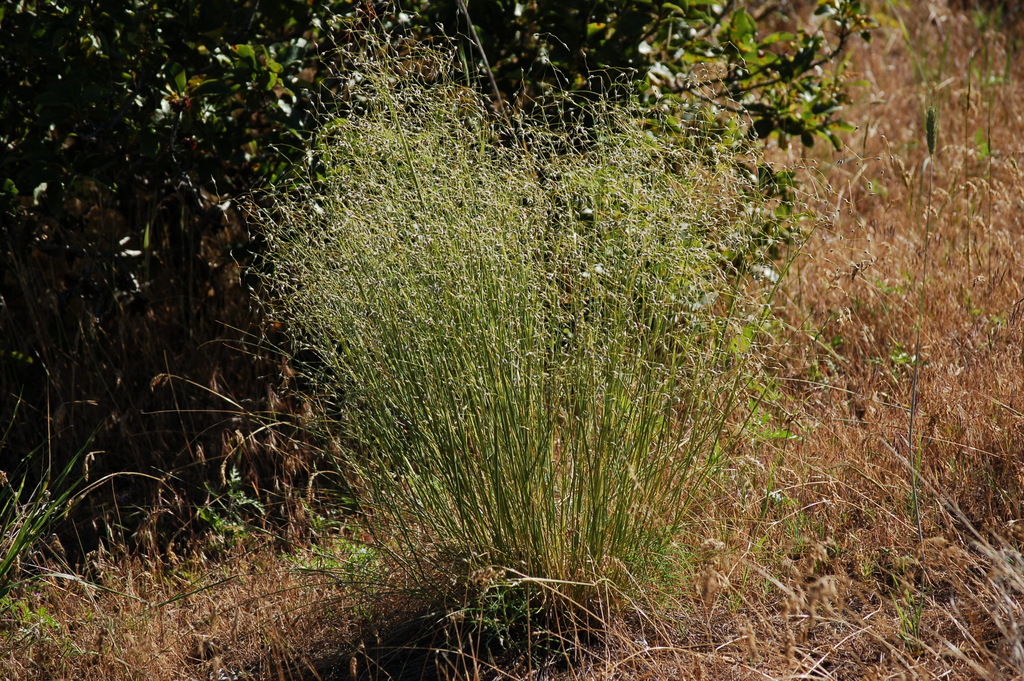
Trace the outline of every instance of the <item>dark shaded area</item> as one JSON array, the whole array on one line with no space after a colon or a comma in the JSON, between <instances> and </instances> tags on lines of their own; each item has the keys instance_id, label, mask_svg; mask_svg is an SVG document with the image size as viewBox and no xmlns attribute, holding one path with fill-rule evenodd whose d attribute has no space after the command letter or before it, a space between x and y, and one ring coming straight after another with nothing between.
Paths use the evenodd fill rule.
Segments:
<instances>
[{"instance_id":1,"label":"dark shaded area","mask_svg":"<svg viewBox=\"0 0 1024 681\"><path fill-rule=\"evenodd\" d=\"M325 86L326 63L321 56L333 47L318 17L333 7L299 2L100 2L26 2L0 13L0 126L3 229L0 259L0 422L7 431L3 444L5 468L38 452L31 462L38 470L80 457L81 471L94 480L108 473L143 473L115 478L80 509L65 536L67 547L91 550L100 538L128 541L152 553L183 546L197 509L224 491L227 471L237 471L254 494L274 492L264 500L280 520L295 515L287 496L308 474L312 455L279 446L288 429L258 430L265 418L285 418L302 410L291 398L282 397L285 357L254 343L262 338L261 323L242 275L259 249L235 200L253 188L274 181L292 162L315 125L314 107Z\"/></svg>"},{"instance_id":2,"label":"dark shaded area","mask_svg":"<svg viewBox=\"0 0 1024 681\"><path fill-rule=\"evenodd\" d=\"M596 627L589 636L585 629L566 625L564 636L554 633L559 622L512 620L499 631L486 619L472 619L482 614L477 611L454 609L457 614L421 611L394 613L388 619L390 624L367 630L352 649L317 663L315 671L305 678L329 681L372 681L413 679L428 681L458 678L487 678L497 675L514 675L526 678L546 678L555 673L578 667L590 656L599 656L605 645Z\"/></svg>"}]
</instances>

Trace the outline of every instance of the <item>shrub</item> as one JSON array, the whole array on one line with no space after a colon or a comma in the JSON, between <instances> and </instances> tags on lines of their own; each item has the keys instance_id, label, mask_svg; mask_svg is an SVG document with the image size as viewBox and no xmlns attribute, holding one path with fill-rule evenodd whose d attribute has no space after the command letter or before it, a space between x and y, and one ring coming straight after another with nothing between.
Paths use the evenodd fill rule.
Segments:
<instances>
[{"instance_id":1,"label":"shrub","mask_svg":"<svg viewBox=\"0 0 1024 681\"><path fill-rule=\"evenodd\" d=\"M869 40L877 22L861 0L824 0L780 3L766 0L714 3L709 1L627 2L620 0L535 0L524 3L464 3L460 0L416 0L401 3L411 30L421 38L441 32L459 38L466 60L480 58L480 67L489 68L494 88L514 102L556 91L615 92L624 76L637 82L648 105L673 108L669 128L686 127L708 116L717 119L717 130L726 140L752 134L762 138L774 136L784 145L792 138L808 146L820 137L839 147L839 133L853 128L840 119L854 82L846 71L845 53L858 39Z\"/></svg>"},{"instance_id":2,"label":"shrub","mask_svg":"<svg viewBox=\"0 0 1024 681\"><path fill-rule=\"evenodd\" d=\"M437 572L468 576L492 566L533 578L591 584L604 577L619 585L653 567L682 520L692 493L725 452L723 430L746 375L745 352L761 309L748 300L723 254L744 250L758 232L759 211L755 187L712 151L700 157L663 138L650 137L625 109L597 104L589 131L554 131L530 119L495 123L475 94L439 76L445 55L415 52L402 60L364 64L352 82L360 111L326 126L313 154L317 177L276 195L276 207L261 217L268 239L270 314L291 324L299 349L317 356L316 384L332 397L335 430L360 489L369 524L380 545L419 581Z\"/></svg>"}]
</instances>

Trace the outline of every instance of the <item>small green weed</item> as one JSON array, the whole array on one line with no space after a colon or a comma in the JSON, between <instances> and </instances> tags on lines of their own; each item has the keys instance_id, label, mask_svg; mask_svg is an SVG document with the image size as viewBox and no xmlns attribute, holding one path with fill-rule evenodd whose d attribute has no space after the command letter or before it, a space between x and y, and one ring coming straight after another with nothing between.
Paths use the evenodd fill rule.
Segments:
<instances>
[{"instance_id":1,"label":"small green weed","mask_svg":"<svg viewBox=\"0 0 1024 681\"><path fill-rule=\"evenodd\" d=\"M84 492L80 489L83 480L72 477L78 458L73 458L62 470L55 472L46 471L40 481L30 488L27 464L38 452L32 452L22 463L20 470L13 474L17 477L12 481L7 472L0 470L0 598L6 598L15 587L23 581L22 570L23 559L51 529L53 525L68 513Z\"/></svg>"},{"instance_id":2,"label":"small green weed","mask_svg":"<svg viewBox=\"0 0 1024 681\"><path fill-rule=\"evenodd\" d=\"M207 482L207 491L211 498L205 505L198 509L197 514L199 518L208 524L217 537L217 542L229 547L235 539L248 533L249 529L247 518L265 516L265 511L261 502L248 493L237 467L231 466L223 479L223 491L217 491Z\"/></svg>"}]
</instances>

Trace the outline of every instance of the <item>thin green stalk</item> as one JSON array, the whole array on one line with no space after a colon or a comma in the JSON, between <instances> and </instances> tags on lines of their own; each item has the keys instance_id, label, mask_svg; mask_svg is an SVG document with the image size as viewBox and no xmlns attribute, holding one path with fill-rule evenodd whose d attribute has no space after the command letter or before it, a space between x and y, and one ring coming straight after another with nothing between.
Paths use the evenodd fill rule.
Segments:
<instances>
[{"instance_id":1,"label":"thin green stalk","mask_svg":"<svg viewBox=\"0 0 1024 681\"><path fill-rule=\"evenodd\" d=\"M910 449L912 465L912 504L919 543L924 541L919 501L920 473L923 450L914 443L916 417L919 405L919 381L921 361L921 335L925 308L931 229L932 188L934 183L934 154L936 147L938 128L938 115L936 107L930 106L927 111L926 120L926 139L929 156L927 160L928 168L928 185L926 205L925 235L921 282L919 288L919 296L916 326L911 392L910 411L908 425L908 445Z\"/></svg>"}]
</instances>

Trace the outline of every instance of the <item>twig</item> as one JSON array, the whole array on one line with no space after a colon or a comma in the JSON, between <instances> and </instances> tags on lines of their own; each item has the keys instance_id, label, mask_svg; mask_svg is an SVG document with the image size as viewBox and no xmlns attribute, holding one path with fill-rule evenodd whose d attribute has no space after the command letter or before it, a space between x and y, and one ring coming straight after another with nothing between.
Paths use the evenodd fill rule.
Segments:
<instances>
[{"instance_id":1,"label":"twig","mask_svg":"<svg viewBox=\"0 0 1024 681\"><path fill-rule=\"evenodd\" d=\"M494 76L487 56L468 11L465 0L457 0L458 6L468 25L472 40L483 61L495 100L498 113L504 113L504 104L503 99Z\"/></svg>"}]
</instances>

